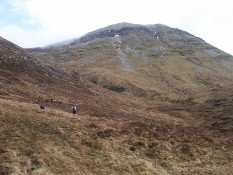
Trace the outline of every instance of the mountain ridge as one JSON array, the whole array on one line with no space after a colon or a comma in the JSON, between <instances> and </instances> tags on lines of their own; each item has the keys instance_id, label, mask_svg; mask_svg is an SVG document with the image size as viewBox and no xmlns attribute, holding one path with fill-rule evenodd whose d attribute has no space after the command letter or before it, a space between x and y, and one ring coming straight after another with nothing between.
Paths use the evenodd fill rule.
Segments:
<instances>
[{"instance_id":1,"label":"mountain ridge","mask_svg":"<svg viewBox=\"0 0 233 175\"><path fill-rule=\"evenodd\" d=\"M124 22L120 23L119 23L107 26L108 27L103 27L99 29L97 29L91 32L89 32L78 38L74 38L69 40L63 41L57 43L51 44L47 46L41 47L31 48L27 48L27 50L31 50L33 51L46 49L47 50L54 49L57 47L67 47L70 45L74 45L80 43L86 43L84 42L88 40L86 38L88 37L93 40L99 38L104 38L102 37L95 36L94 38L90 37L97 34L97 33L105 31L106 36L105 37L108 35L108 36L113 37L115 33L116 35L120 29L125 28L133 28L137 27L151 30L152 32L156 32L157 29L158 31L165 30L170 30L174 32L180 33L184 33L190 35L194 38L196 38L196 41L202 42L206 42L204 40L199 37L196 37L188 32L178 28L172 28L166 25L162 24L145 24L147 25L139 24L135 24ZM109 35L106 31L110 31L108 30L113 30ZM225 53L232 56L232 55L228 53L223 51ZM158 35L162 35L161 33ZM215 48L217 47L212 46Z\"/></svg>"}]
</instances>

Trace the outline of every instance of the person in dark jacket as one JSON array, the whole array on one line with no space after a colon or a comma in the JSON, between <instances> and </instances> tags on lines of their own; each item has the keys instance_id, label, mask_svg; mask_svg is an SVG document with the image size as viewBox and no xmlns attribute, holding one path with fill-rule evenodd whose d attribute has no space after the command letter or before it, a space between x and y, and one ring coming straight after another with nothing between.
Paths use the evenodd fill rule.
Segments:
<instances>
[{"instance_id":1,"label":"person in dark jacket","mask_svg":"<svg viewBox=\"0 0 233 175\"><path fill-rule=\"evenodd\" d=\"M72 113L75 114L77 110L76 106L74 104L72 107Z\"/></svg>"},{"instance_id":2,"label":"person in dark jacket","mask_svg":"<svg viewBox=\"0 0 233 175\"><path fill-rule=\"evenodd\" d=\"M41 102L40 107L40 109L45 109L45 107Z\"/></svg>"}]
</instances>

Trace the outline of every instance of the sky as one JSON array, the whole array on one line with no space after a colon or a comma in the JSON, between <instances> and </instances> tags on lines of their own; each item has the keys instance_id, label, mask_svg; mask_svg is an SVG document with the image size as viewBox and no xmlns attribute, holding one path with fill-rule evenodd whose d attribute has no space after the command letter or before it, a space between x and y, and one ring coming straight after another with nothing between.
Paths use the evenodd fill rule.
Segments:
<instances>
[{"instance_id":1,"label":"sky","mask_svg":"<svg viewBox=\"0 0 233 175\"><path fill-rule=\"evenodd\" d=\"M107 0L0 0L0 36L24 48L28 48L45 46L54 43L79 37L94 30L110 25L123 22L138 24L164 24L171 27L181 29L203 39L207 42L224 51L233 55L233 45L231 44L233 40L233 2L230 0L172 0L119 0L115 1Z\"/></svg>"}]
</instances>

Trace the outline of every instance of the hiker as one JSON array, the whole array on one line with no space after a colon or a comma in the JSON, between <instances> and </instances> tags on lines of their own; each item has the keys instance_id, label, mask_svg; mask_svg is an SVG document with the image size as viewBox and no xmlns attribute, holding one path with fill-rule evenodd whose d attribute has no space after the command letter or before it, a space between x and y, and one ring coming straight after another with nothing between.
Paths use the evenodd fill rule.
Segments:
<instances>
[{"instance_id":1,"label":"hiker","mask_svg":"<svg viewBox=\"0 0 233 175\"><path fill-rule=\"evenodd\" d=\"M40 107L40 109L45 109L45 107L41 102Z\"/></svg>"},{"instance_id":2,"label":"hiker","mask_svg":"<svg viewBox=\"0 0 233 175\"><path fill-rule=\"evenodd\" d=\"M75 104L74 106L73 104L72 109L73 114L75 114L77 110Z\"/></svg>"}]
</instances>

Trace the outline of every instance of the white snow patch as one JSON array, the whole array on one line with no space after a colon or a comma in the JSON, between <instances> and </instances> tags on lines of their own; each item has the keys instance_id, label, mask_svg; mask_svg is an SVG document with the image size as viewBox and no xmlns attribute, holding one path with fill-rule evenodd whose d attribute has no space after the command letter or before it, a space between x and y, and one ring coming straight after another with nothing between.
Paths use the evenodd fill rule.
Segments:
<instances>
[{"instance_id":1,"label":"white snow patch","mask_svg":"<svg viewBox=\"0 0 233 175\"><path fill-rule=\"evenodd\" d=\"M158 35L157 37L157 41L159 39Z\"/></svg>"},{"instance_id":2,"label":"white snow patch","mask_svg":"<svg viewBox=\"0 0 233 175\"><path fill-rule=\"evenodd\" d=\"M119 37L119 34L115 34L115 37Z\"/></svg>"}]
</instances>

